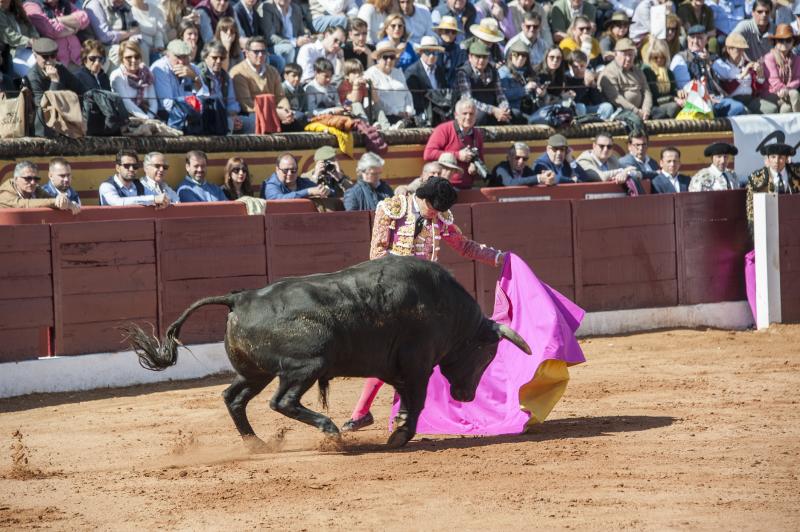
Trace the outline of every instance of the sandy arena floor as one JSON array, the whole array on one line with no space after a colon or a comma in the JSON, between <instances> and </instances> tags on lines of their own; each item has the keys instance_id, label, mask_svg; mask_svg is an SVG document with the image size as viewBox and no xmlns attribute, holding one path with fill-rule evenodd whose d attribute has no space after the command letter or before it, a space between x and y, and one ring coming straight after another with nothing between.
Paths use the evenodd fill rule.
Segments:
<instances>
[{"instance_id":1,"label":"sandy arena floor","mask_svg":"<svg viewBox=\"0 0 800 532\"><path fill-rule=\"evenodd\" d=\"M583 340L588 363L573 369L571 387L548 421L532 434L478 438L417 436L403 451L389 452L382 447L391 394L383 389L373 411L381 424L347 437L342 450L328 450L316 430L273 413L266 404L274 384L251 403L250 416L256 431L266 439L282 433L281 449L272 454L246 455L220 398L228 378L76 394L43 395L0 401L0 528L16 529L318 530L322 529L455 530L567 529L588 530L800 530L800 414L800 326L776 326L764 333L680 330ZM331 383L331 413L337 424L345 421L360 389L360 381L348 379Z\"/></svg>"}]
</instances>

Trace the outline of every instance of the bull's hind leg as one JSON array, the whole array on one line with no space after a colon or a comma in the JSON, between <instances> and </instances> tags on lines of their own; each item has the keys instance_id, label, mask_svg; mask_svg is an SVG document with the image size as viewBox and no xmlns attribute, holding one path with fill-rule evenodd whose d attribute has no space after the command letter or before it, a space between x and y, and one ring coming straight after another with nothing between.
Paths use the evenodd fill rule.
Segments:
<instances>
[{"instance_id":1,"label":"bull's hind leg","mask_svg":"<svg viewBox=\"0 0 800 532\"><path fill-rule=\"evenodd\" d=\"M313 411L300 404L300 400L305 392L313 386L317 379L311 379L299 382L289 381L281 376L278 389L270 402L270 407L286 416L316 427L328 435L339 436L339 430L330 418L322 414Z\"/></svg>"},{"instance_id":2,"label":"bull's hind leg","mask_svg":"<svg viewBox=\"0 0 800 532\"><path fill-rule=\"evenodd\" d=\"M253 451L257 451L267 448L267 444L256 435L247 417L246 408L251 399L258 394L273 380L274 376L266 376L259 379L249 379L237 374L235 380L222 394L229 413L246 445Z\"/></svg>"}]
</instances>

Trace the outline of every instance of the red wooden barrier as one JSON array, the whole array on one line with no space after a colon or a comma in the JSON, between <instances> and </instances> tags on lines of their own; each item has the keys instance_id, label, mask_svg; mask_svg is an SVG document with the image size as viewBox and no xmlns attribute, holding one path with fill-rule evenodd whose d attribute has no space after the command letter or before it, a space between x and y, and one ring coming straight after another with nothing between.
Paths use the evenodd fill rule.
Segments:
<instances>
[{"instance_id":1,"label":"red wooden barrier","mask_svg":"<svg viewBox=\"0 0 800 532\"><path fill-rule=\"evenodd\" d=\"M159 265L159 313L161 334L194 300L214 295L221 295L237 289L261 288L267 284L264 220L261 216L225 217L161 220L156 223ZM182 329L181 340L188 343L199 343L221 341L225 333L228 309L222 306L209 306L199 310L191 316Z\"/></svg>"},{"instance_id":2,"label":"red wooden barrier","mask_svg":"<svg viewBox=\"0 0 800 532\"><path fill-rule=\"evenodd\" d=\"M55 354L62 355L121 350L127 347L121 343L122 337L116 326L129 321L145 324L157 325L156 258L154 224L153 220L129 220L62 224L53 224L51 234L53 251L55 316Z\"/></svg>"},{"instance_id":3,"label":"red wooden barrier","mask_svg":"<svg viewBox=\"0 0 800 532\"><path fill-rule=\"evenodd\" d=\"M779 228L780 254L782 318L783 322L795 323L800 322L800 196L794 195L784 195L779 197Z\"/></svg>"},{"instance_id":4,"label":"red wooden barrier","mask_svg":"<svg viewBox=\"0 0 800 532\"><path fill-rule=\"evenodd\" d=\"M586 183L564 184L553 186L522 186L487 188L479 189L482 194L491 201L503 202L538 201L552 199L592 199L592 196L598 195L602 197L625 196L625 191L621 186L611 182L600 182L596 183Z\"/></svg>"},{"instance_id":5,"label":"red wooden barrier","mask_svg":"<svg viewBox=\"0 0 800 532\"><path fill-rule=\"evenodd\" d=\"M745 212L745 192L741 190L702 193L679 194L674 197L675 202L677 247L679 304L686 305L726 301L740 301L746 298L744 280L744 256L752 247L747 228Z\"/></svg>"},{"instance_id":6,"label":"red wooden barrier","mask_svg":"<svg viewBox=\"0 0 800 532\"><path fill-rule=\"evenodd\" d=\"M529 202L509 204L489 203L472 205L472 227L475 240L503 250L513 251L528 263L540 279L549 284L569 298L574 299L574 289L571 204L565 201ZM499 269L478 263L476 277L477 299L486 313L490 315L493 309L495 284L500 273Z\"/></svg>"},{"instance_id":7,"label":"red wooden barrier","mask_svg":"<svg viewBox=\"0 0 800 532\"><path fill-rule=\"evenodd\" d=\"M576 302L588 311L595 311L670 306L675 306L678 302L674 205L674 195L655 195L597 201L573 201L573 208Z\"/></svg>"},{"instance_id":8,"label":"red wooden barrier","mask_svg":"<svg viewBox=\"0 0 800 532\"><path fill-rule=\"evenodd\" d=\"M0 362L5 362L35 358L49 354L49 332L54 325L51 270L50 232L48 226L0 226Z\"/></svg>"},{"instance_id":9,"label":"red wooden barrier","mask_svg":"<svg viewBox=\"0 0 800 532\"><path fill-rule=\"evenodd\" d=\"M327 272L332 272L368 260L370 233L369 211L300 214L266 214L267 248L267 267L270 284L285 277Z\"/></svg>"},{"instance_id":10,"label":"red wooden barrier","mask_svg":"<svg viewBox=\"0 0 800 532\"><path fill-rule=\"evenodd\" d=\"M300 213L311 213L318 212L315 205L310 199L299 199L295 200L271 200L266 202L265 214L271 214Z\"/></svg>"},{"instance_id":11,"label":"red wooden barrier","mask_svg":"<svg viewBox=\"0 0 800 532\"><path fill-rule=\"evenodd\" d=\"M153 206L128 206L122 207L102 206L83 206L78 216L67 212L50 209L0 209L0 225L33 224L83 222L113 220L146 219L144 220L196 217L246 215L246 208L242 202L208 202L206 203L189 203L172 205L165 209L156 210Z\"/></svg>"}]
</instances>

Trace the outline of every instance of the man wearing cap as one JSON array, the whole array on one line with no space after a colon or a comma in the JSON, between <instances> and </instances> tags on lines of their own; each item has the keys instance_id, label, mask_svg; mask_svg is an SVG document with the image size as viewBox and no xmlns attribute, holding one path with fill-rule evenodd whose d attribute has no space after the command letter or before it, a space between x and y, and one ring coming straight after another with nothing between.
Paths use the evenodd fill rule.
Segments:
<instances>
[{"instance_id":1,"label":"man wearing cap","mask_svg":"<svg viewBox=\"0 0 800 532\"><path fill-rule=\"evenodd\" d=\"M345 191L353 186L352 180L342 172L336 157L336 149L330 146L322 146L315 151L314 156L314 166L312 170L306 174L301 176L310 180L315 183L326 185L331 189L328 197L343 197Z\"/></svg>"},{"instance_id":2,"label":"man wearing cap","mask_svg":"<svg viewBox=\"0 0 800 532\"><path fill-rule=\"evenodd\" d=\"M749 175L746 187L746 213L750 235L753 235L753 194L761 192L784 194L800 194L800 164L788 162L795 154L795 148L783 143L774 143L762 146L761 153L764 157L765 166Z\"/></svg>"},{"instance_id":3,"label":"man wearing cap","mask_svg":"<svg viewBox=\"0 0 800 532\"><path fill-rule=\"evenodd\" d=\"M501 123L510 123L512 114L507 99L500 83L497 70L489 64L489 49L483 41L475 41L469 47L468 62L458 69L456 73L456 93L458 98L470 98L475 104L478 114L476 123L480 125L489 125Z\"/></svg>"},{"instance_id":4,"label":"man wearing cap","mask_svg":"<svg viewBox=\"0 0 800 532\"><path fill-rule=\"evenodd\" d=\"M503 52L506 57L509 53L510 49L518 43L522 43L528 51L529 55L529 63L532 67L538 65L544 60L548 47L547 43L542 36L541 31L544 26L542 22L542 17L534 11L524 13L521 23L521 31L509 40L505 47ZM513 1L508 7L515 3Z\"/></svg>"},{"instance_id":5,"label":"man wearing cap","mask_svg":"<svg viewBox=\"0 0 800 532\"><path fill-rule=\"evenodd\" d=\"M456 157L453 153L444 152L438 157L437 161L440 166L440 171L439 175L449 181L457 180L462 172L462 168L458 164Z\"/></svg>"},{"instance_id":6,"label":"man wearing cap","mask_svg":"<svg viewBox=\"0 0 800 532\"><path fill-rule=\"evenodd\" d=\"M36 110L35 131L35 136L45 136L48 130L40 113L42 97L45 91L71 91L80 96L87 90L82 83L63 65L57 61L58 46L56 42L48 38L37 38L32 45L36 63L27 73L24 83L29 87L33 94L34 106Z\"/></svg>"},{"instance_id":7,"label":"man wearing cap","mask_svg":"<svg viewBox=\"0 0 800 532\"><path fill-rule=\"evenodd\" d=\"M555 175L551 172L542 172L542 174L536 174L528 164L530 157L530 148L525 142L514 142L509 148L507 155L507 160L500 163L492 170L492 178L490 181L490 186L522 186L542 184L552 185L555 184Z\"/></svg>"},{"instance_id":8,"label":"man wearing cap","mask_svg":"<svg viewBox=\"0 0 800 532\"><path fill-rule=\"evenodd\" d=\"M747 113L747 108L739 101L731 98L725 97L725 93L720 85L715 72L711 67L712 59L706 49L707 38L705 26L696 25L689 28L687 39L687 50L682 51L675 55L670 64L670 70L674 73L676 85L680 89L684 89L688 83L693 80L705 82L706 89L711 96L713 112L716 117L730 117Z\"/></svg>"},{"instance_id":9,"label":"man wearing cap","mask_svg":"<svg viewBox=\"0 0 800 532\"><path fill-rule=\"evenodd\" d=\"M81 205L71 201L66 194L58 194L55 198L51 196L39 186L41 178L38 174L38 168L35 163L28 161L20 161L15 167L12 177L0 184L0 208L49 208L69 211L73 214L78 214Z\"/></svg>"},{"instance_id":10,"label":"man wearing cap","mask_svg":"<svg viewBox=\"0 0 800 532\"><path fill-rule=\"evenodd\" d=\"M614 61L608 64L601 73L598 80L598 86L606 100L616 107L636 114L643 120L649 119L653 110L653 98L645 76L641 69L635 67L634 62L636 54L636 47L630 39L624 38L616 42L615 49L615 56Z\"/></svg>"},{"instance_id":11,"label":"man wearing cap","mask_svg":"<svg viewBox=\"0 0 800 532\"><path fill-rule=\"evenodd\" d=\"M452 176L450 181L458 189L468 189L472 187L476 174L476 169L473 162L476 158L483 159L483 134L481 130L475 127L477 113L475 103L470 99L462 99L457 101L455 107L454 120L442 123L436 127L427 142L423 154L423 160L428 161L437 161L444 153L449 153L455 157L461 170L461 174Z\"/></svg>"},{"instance_id":12,"label":"man wearing cap","mask_svg":"<svg viewBox=\"0 0 800 532\"><path fill-rule=\"evenodd\" d=\"M673 146L665 147L661 152L661 161L660 159L661 172L652 179L652 194L658 194L687 192L690 181L690 178L679 173L681 163L680 159L681 155L679 149Z\"/></svg>"},{"instance_id":13,"label":"man wearing cap","mask_svg":"<svg viewBox=\"0 0 800 532\"><path fill-rule=\"evenodd\" d=\"M712 162L711 166L702 169L695 174L692 178L688 188L690 192L725 190L730 190L738 188L739 184L738 179L735 172L729 169L733 162L733 157L739 153L736 147L726 143L714 143L705 148L704 152L704 156L711 157Z\"/></svg>"},{"instance_id":14,"label":"man wearing cap","mask_svg":"<svg viewBox=\"0 0 800 532\"><path fill-rule=\"evenodd\" d=\"M475 242L466 237L454 222L454 218L450 209L457 199L457 191L448 181L440 177L431 177L412 194L398 195L381 201L376 209L369 255L372 260L388 255L412 256L436 262L440 259L440 246L442 241L463 257L496 267L504 265L505 253L486 245ZM355 431L375 423L370 408L383 382L375 378L368 378L365 382L362 392L350 419L342 425L341 431Z\"/></svg>"},{"instance_id":15,"label":"man wearing cap","mask_svg":"<svg viewBox=\"0 0 800 532\"><path fill-rule=\"evenodd\" d=\"M199 69L191 63L191 49L187 43L180 39L174 39L168 43L166 54L152 64L151 70L155 79L155 89L159 104L159 116L163 119L168 119L170 114L180 114L178 107L183 105L186 97L194 94L208 96L208 90L204 87Z\"/></svg>"},{"instance_id":16,"label":"man wearing cap","mask_svg":"<svg viewBox=\"0 0 800 532\"><path fill-rule=\"evenodd\" d=\"M430 36L423 36L419 45L415 49L420 58L410 65L404 73L407 86L411 92L415 111L419 116L426 112L428 104L426 96L427 91L450 88L447 83L445 68L438 61L438 54L444 52L444 48L438 45L436 39ZM427 117L429 121L432 117Z\"/></svg>"},{"instance_id":17,"label":"man wearing cap","mask_svg":"<svg viewBox=\"0 0 800 532\"><path fill-rule=\"evenodd\" d=\"M440 62L445 69L447 82L448 86L452 86L455 82L456 74L457 69L463 65L467 59L467 52L459 46L457 37L461 30L459 30L455 19L450 16L443 16L438 25L433 28L438 37L439 44L444 48Z\"/></svg>"},{"instance_id":18,"label":"man wearing cap","mask_svg":"<svg viewBox=\"0 0 800 532\"><path fill-rule=\"evenodd\" d=\"M562 39L568 37L568 30L576 17L582 15L592 22L592 28L591 33L594 34L594 22L596 19L596 7L585 0L556 0L551 8L549 18L550 28L552 32L554 43L560 43Z\"/></svg>"},{"instance_id":19,"label":"man wearing cap","mask_svg":"<svg viewBox=\"0 0 800 532\"><path fill-rule=\"evenodd\" d=\"M467 0L446 0L445 2L441 2L436 8L432 10L432 21L434 25L438 25L444 17L451 17L456 24L457 33L455 36L456 42L459 43L464 39L464 34L468 28L476 22L477 18L477 12L473 4Z\"/></svg>"},{"instance_id":20,"label":"man wearing cap","mask_svg":"<svg viewBox=\"0 0 800 532\"><path fill-rule=\"evenodd\" d=\"M556 134L549 137L545 153L536 160L532 171L537 177L540 183L549 184L558 184L584 182L592 181L591 177L572 159L571 152L566 138L560 134Z\"/></svg>"}]
</instances>

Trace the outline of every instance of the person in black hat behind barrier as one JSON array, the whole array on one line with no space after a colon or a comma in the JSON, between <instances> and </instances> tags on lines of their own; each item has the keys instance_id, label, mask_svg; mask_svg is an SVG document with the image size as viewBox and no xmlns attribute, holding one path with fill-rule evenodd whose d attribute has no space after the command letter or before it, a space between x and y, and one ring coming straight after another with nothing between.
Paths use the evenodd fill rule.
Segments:
<instances>
[{"instance_id":1,"label":"person in black hat behind barrier","mask_svg":"<svg viewBox=\"0 0 800 532\"><path fill-rule=\"evenodd\" d=\"M35 108L37 112L37 118L35 122L35 136L46 136L46 127L40 113L40 106L42 97L45 91L71 91L80 96L87 90L82 83L64 66L57 61L58 44L50 38L40 38L35 40L32 48L35 55L36 63L28 72L23 83L28 86L33 94Z\"/></svg>"},{"instance_id":2,"label":"person in black hat behind barrier","mask_svg":"<svg viewBox=\"0 0 800 532\"><path fill-rule=\"evenodd\" d=\"M709 167L701 169L692 178L688 188L689 192L709 191L720 190L729 190L739 188L739 181L734 170L732 170L733 164L733 157L739 153L736 147L726 143L715 143L708 146L704 151L704 157L711 157L712 163Z\"/></svg>"},{"instance_id":3,"label":"person in black hat behind barrier","mask_svg":"<svg viewBox=\"0 0 800 532\"><path fill-rule=\"evenodd\" d=\"M746 188L747 192L746 203L746 213L750 234L753 235L753 194L759 192L768 192L782 194L800 194L800 164L789 162L790 158L795 155L795 148L783 143L774 143L766 145L761 148L761 153L764 157L764 167L750 174Z\"/></svg>"}]
</instances>

